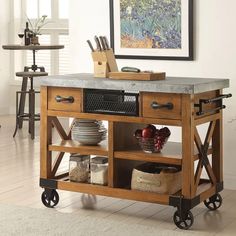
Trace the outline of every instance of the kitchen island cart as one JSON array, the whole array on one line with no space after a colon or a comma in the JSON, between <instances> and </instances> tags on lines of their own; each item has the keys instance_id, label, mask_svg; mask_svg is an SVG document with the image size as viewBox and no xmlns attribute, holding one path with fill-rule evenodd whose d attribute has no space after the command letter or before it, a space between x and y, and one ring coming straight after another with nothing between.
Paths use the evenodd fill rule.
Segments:
<instances>
[{"instance_id":1,"label":"kitchen island cart","mask_svg":"<svg viewBox=\"0 0 236 236\"><path fill-rule=\"evenodd\" d=\"M42 200L46 207L55 207L59 201L59 196L56 189L72 191L96 195L100 195L169 205L177 208L173 218L176 225L182 229L188 229L193 223L193 216L190 210L202 202L211 210L215 210L220 207L222 200L219 192L223 190L223 175L222 168L223 158L222 135L222 111L225 107L222 102L224 98L230 97L230 94L223 94L223 89L229 87L229 79L183 78L167 78L162 81L150 81L114 80L103 78L94 78L92 74L74 74L70 75L45 77L41 81L41 122L40 143L41 147L40 172L40 185L43 189ZM132 190L130 186L132 171L136 166L145 162L156 163L178 166L182 173L181 190L173 194L160 194L151 192ZM86 183L80 183L69 181L68 172L57 173L65 153L78 153L82 155L96 155L108 157L108 185L104 186ZM66 132L60 122L59 117L83 119L94 119L108 122L108 138L100 144L95 146L82 145L71 139L71 131ZM163 125L170 127L180 127L181 133L181 142L167 142L161 153L144 153L137 144L137 140L133 136L134 131L148 124ZM87 96L91 91L102 97L101 102L98 98L96 103L89 106L85 101ZM56 129L60 137L60 142L54 142L52 138L52 129ZM204 136L200 135L199 127L203 125L208 127ZM134 105L130 108L124 108L119 104L125 104L129 101ZM116 106L104 107L104 101L112 103L117 102ZM52 155L53 151L59 153L53 162ZM130 95L134 95L132 100L126 100ZM204 169L206 170L207 176L202 175ZM98 109L99 103L102 107Z\"/></svg>"}]
</instances>

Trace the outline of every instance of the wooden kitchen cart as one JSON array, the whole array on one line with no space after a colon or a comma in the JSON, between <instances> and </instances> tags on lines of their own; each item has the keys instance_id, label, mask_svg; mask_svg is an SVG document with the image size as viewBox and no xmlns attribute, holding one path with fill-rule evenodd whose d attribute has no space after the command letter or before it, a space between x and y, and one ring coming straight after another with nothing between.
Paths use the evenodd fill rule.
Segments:
<instances>
[{"instance_id":1,"label":"wooden kitchen cart","mask_svg":"<svg viewBox=\"0 0 236 236\"><path fill-rule=\"evenodd\" d=\"M125 81L102 79L95 79L91 74L77 74L73 75L45 77L41 82L41 126L40 143L41 147L40 172L40 186L45 189L42 195L42 201L46 207L55 207L60 200L56 189L135 200L170 205L178 208L173 217L176 226L182 229L188 229L193 223L193 216L190 210L203 201L210 210L215 210L221 206L222 199L219 193L223 188L223 179L222 164L223 160L222 135L222 111L225 107L222 103L222 99L232 95L223 95L222 89L229 86L229 81L225 79L173 78L168 78L164 81ZM182 173L182 190L172 195L130 190L130 186L132 169L142 162L164 163L181 167ZM75 153L108 156L108 186L102 186L83 183L69 182L68 172L58 174L58 169L65 153ZM139 104L137 116L127 116L119 114L97 114L84 112L84 96L86 89L105 89L109 90L136 91L139 95ZM97 146L83 146L71 139L71 132L66 132L59 121L58 117L67 117L108 121L108 140ZM144 153L137 145L137 141L132 137L135 130L148 124L165 125L181 127L182 139L181 143L168 142L161 153ZM60 143L54 143L52 139L52 127L57 130L61 138ZM204 139L200 138L199 127L203 124L209 124ZM52 162L52 152L59 152L56 160ZM208 177L202 178L202 171L205 167Z\"/></svg>"}]
</instances>

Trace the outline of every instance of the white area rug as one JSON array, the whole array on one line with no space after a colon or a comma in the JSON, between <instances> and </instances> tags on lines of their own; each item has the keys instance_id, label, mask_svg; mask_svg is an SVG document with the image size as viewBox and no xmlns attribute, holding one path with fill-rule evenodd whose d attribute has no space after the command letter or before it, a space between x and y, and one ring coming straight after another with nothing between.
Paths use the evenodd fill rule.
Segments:
<instances>
[{"instance_id":1,"label":"white area rug","mask_svg":"<svg viewBox=\"0 0 236 236\"><path fill-rule=\"evenodd\" d=\"M0 235L6 236L11 235L23 236L34 235L39 236L43 235L45 236L50 235L65 236L87 236L92 235L101 236L99 235L108 236L118 235L121 236L140 236L153 235L151 236L160 235L166 236L181 235L200 235L200 233L192 231L170 230L159 227L161 226L154 227L138 224L131 224L124 222L115 221L108 218L100 218L92 216L84 216L77 213L60 213L53 209L36 209L18 206L4 205L0 204Z\"/></svg>"}]
</instances>

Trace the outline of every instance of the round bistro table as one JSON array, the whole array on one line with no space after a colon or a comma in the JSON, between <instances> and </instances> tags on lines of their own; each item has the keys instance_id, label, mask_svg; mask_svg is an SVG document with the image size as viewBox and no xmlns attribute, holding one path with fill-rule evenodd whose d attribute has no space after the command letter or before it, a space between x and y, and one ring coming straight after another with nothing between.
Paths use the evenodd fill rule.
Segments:
<instances>
[{"instance_id":1,"label":"round bistro table","mask_svg":"<svg viewBox=\"0 0 236 236\"><path fill-rule=\"evenodd\" d=\"M64 47L64 45L29 45L25 46L25 45L14 44L11 44L7 45L3 45L2 48L6 50L31 50L33 54L33 64L30 66L25 66L24 68L24 72L29 72L27 71L32 70L33 72L37 72L35 71L40 70L40 72L45 72L45 70L43 66L38 66L36 63L36 51L41 50L54 50L63 49ZM18 115L20 115L24 114L25 103L28 77L23 77L21 88L21 93L19 105ZM19 128L22 128L23 123L23 119L20 119L19 122Z\"/></svg>"}]
</instances>

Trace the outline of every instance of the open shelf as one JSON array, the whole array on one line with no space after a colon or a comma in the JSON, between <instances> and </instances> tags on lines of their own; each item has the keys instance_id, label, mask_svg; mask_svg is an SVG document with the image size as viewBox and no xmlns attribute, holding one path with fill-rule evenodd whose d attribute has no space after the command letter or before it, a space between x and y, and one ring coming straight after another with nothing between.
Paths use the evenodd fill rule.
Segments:
<instances>
[{"instance_id":1,"label":"open shelf","mask_svg":"<svg viewBox=\"0 0 236 236\"><path fill-rule=\"evenodd\" d=\"M64 140L60 142L55 144L49 145L49 151L67 152L70 153L79 153L85 155L97 155L108 156L108 148L107 141L104 141L97 145L96 146L82 145L78 142L73 140Z\"/></svg>"},{"instance_id":2,"label":"open shelf","mask_svg":"<svg viewBox=\"0 0 236 236\"><path fill-rule=\"evenodd\" d=\"M135 147L131 149L127 150L117 151L114 154L115 158L121 159L134 160L152 162L164 163L177 165L181 165L182 161L182 152L181 143L169 142L168 142L160 153L146 153L139 148L140 147Z\"/></svg>"},{"instance_id":3,"label":"open shelf","mask_svg":"<svg viewBox=\"0 0 236 236\"><path fill-rule=\"evenodd\" d=\"M160 194L152 192L139 191L135 190L113 187L83 183L73 182L68 180L68 176L60 179L51 179L55 184L56 182L57 189L77 192L104 196L113 197L131 200L149 202L163 204L168 205L170 200L170 196L181 196L182 192L181 190L174 194ZM208 198L214 194L216 190L214 186L209 182L204 182L199 185L196 196L200 196L202 202L203 201Z\"/></svg>"},{"instance_id":4,"label":"open shelf","mask_svg":"<svg viewBox=\"0 0 236 236\"><path fill-rule=\"evenodd\" d=\"M153 162L160 163L177 165L181 165L182 163L182 145L181 143L173 142L168 142L164 147L160 153L146 153L138 147L134 147L129 149L130 150L115 151L114 153L114 157L118 159L133 160L140 161ZM194 160L196 160L199 158L199 154L196 147L195 146L194 155ZM209 148L207 155L208 153L208 155L212 154L212 148Z\"/></svg>"}]
</instances>

